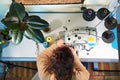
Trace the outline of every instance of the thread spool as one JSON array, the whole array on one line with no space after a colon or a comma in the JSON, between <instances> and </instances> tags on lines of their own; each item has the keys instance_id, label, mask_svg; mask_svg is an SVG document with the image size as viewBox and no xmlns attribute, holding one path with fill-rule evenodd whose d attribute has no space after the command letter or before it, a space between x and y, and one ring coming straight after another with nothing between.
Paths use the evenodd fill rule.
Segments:
<instances>
[{"instance_id":1,"label":"thread spool","mask_svg":"<svg viewBox=\"0 0 120 80\"><path fill-rule=\"evenodd\" d=\"M94 10L90 9L85 9L83 12L83 18L87 21L92 21L95 17L96 15Z\"/></svg>"},{"instance_id":2,"label":"thread spool","mask_svg":"<svg viewBox=\"0 0 120 80\"><path fill-rule=\"evenodd\" d=\"M117 25L117 20L113 17L109 17L105 19L105 23L104 24L107 29L110 30L114 29Z\"/></svg>"},{"instance_id":3,"label":"thread spool","mask_svg":"<svg viewBox=\"0 0 120 80\"><path fill-rule=\"evenodd\" d=\"M49 44L50 46L53 42L53 40L51 36L47 37L47 40L46 40Z\"/></svg>"},{"instance_id":4,"label":"thread spool","mask_svg":"<svg viewBox=\"0 0 120 80\"><path fill-rule=\"evenodd\" d=\"M48 42L44 42L43 45L45 48L49 47L49 46Z\"/></svg>"},{"instance_id":5,"label":"thread spool","mask_svg":"<svg viewBox=\"0 0 120 80\"><path fill-rule=\"evenodd\" d=\"M114 41L115 37L114 33L112 31L108 30L104 32L103 32L102 36L102 40L107 43L112 43Z\"/></svg>"},{"instance_id":6,"label":"thread spool","mask_svg":"<svg viewBox=\"0 0 120 80\"><path fill-rule=\"evenodd\" d=\"M111 12L106 8L100 8L97 12L97 17L101 20L102 20Z\"/></svg>"}]
</instances>

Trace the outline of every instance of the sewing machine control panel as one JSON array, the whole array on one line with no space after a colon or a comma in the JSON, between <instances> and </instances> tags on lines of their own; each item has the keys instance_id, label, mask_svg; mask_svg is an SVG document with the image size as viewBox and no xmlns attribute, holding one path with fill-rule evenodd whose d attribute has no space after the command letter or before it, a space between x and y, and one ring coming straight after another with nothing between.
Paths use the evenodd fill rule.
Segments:
<instances>
[{"instance_id":1,"label":"sewing machine control panel","mask_svg":"<svg viewBox=\"0 0 120 80\"><path fill-rule=\"evenodd\" d=\"M97 32L96 28L88 27L83 27L79 28L73 29L69 31L65 31L64 35L65 39L65 43L68 45L73 46L77 52L82 50L87 51L89 51L95 47L97 43Z\"/></svg>"}]
</instances>

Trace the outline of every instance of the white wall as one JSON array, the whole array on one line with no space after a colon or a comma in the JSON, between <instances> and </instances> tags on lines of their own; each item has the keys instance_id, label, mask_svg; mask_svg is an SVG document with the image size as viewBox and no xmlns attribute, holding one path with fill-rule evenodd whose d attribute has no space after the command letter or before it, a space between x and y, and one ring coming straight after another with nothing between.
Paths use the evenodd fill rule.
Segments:
<instances>
[{"instance_id":1,"label":"white wall","mask_svg":"<svg viewBox=\"0 0 120 80\"><path fill-rule=\"evenodd\" d=\"M0 29L3 29L5 26L1 23L1 19L2 19L9 8L10 4L11 4L12 0L0 0Z\"/></svg>"}]
</instances>

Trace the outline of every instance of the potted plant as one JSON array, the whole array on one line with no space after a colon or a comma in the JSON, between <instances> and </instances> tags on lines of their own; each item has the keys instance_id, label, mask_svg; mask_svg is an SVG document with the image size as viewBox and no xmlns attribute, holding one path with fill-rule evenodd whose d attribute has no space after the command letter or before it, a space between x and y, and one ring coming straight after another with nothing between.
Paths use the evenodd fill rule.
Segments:
<instances>
[{"instance_id":1,"label":"potted plant","mask_svg":"<svg viewBox=\"0 0 120 80\"><path fill-rule=\"evenodd\" d=\"M46 21L42 19L38 16L34 15L28 15L28 14L25 10L25 9L24 5L20 3L12 2L12 4L11 4L8 12L5 17L6 18L3 18L1 22L5 25L6 25L6 27L10 33L12 38L12 42L15 44L19 44L22 40L24 35L28 38L33 40L38 43L43 43L45 40L43 35L41 31L40 30L48 27L49 25L50 24Z\"/></svg>"},{"instance_id":2,"label":"potted plant","mask_svg":"<svg viewBox=\"0 0 120 80\"><path fill-rule=\"evenodd\" d=\"M0 53L2 53L2 48L6 47L7 45L8 47L9 41L11 38L9 34L9 32L7 28L6 29L0 30ZM0 56L1 56L1 55L0 54Z\"/></svg>"},{"instance_id":3,"label":"potted plant","mask_svg":"<svg viewBox=\"0 0 120 80\"><path fill-rule=\"evenodd\" d=\"M1 21L6 27L4 30L6 30L8 33L5 35L10 35L11 39L11 42L15 44L19 44L23 39L23 36L27 37L27 38L32 40L36 42L37 43L41 43L45 42L45 40L43 35L41 31L39 30L47 28L49 25L49 23L45 20L41 19L39 16L35 15L29 15L25 9L24 5L22 3L12 2L10 6L9 10L5 16ZM2 33L4 33L6 32L2 30ZM6 41L4 38L3 41ZM0 35L4 35L2 34L0 34Z\"/></svg>"}]
</instances>

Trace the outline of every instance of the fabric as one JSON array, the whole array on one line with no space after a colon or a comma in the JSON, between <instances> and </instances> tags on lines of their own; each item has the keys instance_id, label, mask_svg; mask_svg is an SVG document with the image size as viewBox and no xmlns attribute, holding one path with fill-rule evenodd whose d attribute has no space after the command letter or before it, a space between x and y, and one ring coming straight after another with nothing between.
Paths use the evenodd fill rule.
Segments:
<instances>
[{"instance_id":1,"label":"fabric","mask_svg":"<svg viewBox=\"0 0 120 80\"><path fill-rule=\"evenodd\" d=\"M46 49L38 55L37 60L38 76L39 74L40 80L56 80L54 76L54 74L49 74L49 73L45 71L47 66L46 65L48 64L46 64L48 60L48 56L49 58L53 53L54 55L53 50L56 49L58 46L55 44L52 45L48 48ZM74 73L72 77L72 80L89 80L89 73L84 66L83 66L78 57L73 57L75 58L74 61L74 67L73 71Z\"/></svg>"}]
</instances>

